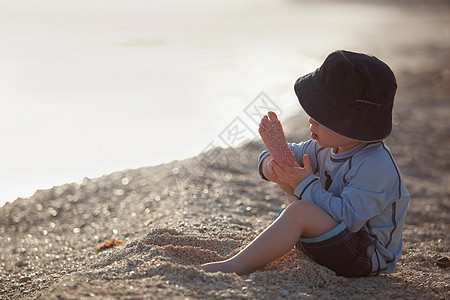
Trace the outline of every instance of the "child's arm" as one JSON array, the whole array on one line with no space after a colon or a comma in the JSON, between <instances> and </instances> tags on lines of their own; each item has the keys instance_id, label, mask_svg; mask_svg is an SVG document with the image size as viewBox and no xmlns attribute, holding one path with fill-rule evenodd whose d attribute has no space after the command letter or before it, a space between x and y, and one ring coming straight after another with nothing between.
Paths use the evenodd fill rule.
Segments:
<instances>
[{"instance_id":1,"label":"child's arm","mask_svg":"<svg viewBox=\"0 0 450 300\"><path fill-rule=\"evenodd\" d=\"M392 162L366 158L360 161L354 159L352 168L346 175L347 182L340 195L336 196L332 193L323 189L319 181L311 174L306 177L302 177L307 173L301 173L304 171L297 167L292 168L288 166L273 163L273 169L280 181L288 184L295 189L294 193L296 197L308 201L317 205L332 216L338 222L344 221L351 232L357 231L365 225L367 221L377 215L381 214L387 206L400 197L399 192L399 180L396 172L393 166ZM305 166L309 163L305 160Z\"/></svg>"}]
</instances>

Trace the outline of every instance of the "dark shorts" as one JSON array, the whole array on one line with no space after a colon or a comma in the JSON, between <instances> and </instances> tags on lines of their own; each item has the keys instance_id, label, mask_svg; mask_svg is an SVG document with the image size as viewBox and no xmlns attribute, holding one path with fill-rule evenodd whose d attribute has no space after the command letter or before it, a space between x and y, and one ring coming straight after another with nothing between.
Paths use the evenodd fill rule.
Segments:
<instances>
[{"instance_id":1,"label":"dark shorts","mask_svg":"<svg viewBox=\"0 0 450 300\"><path fill-rule=\"evenodd\" d=\"M363 277L370 276L372 272L372 268L371 257L375 248L375 240L372 238L363 230L353 233L349 231L344 222L343 222L330 231L318 237L312 238L301 238L298 242L295 247L310 257L318 263L334 271L337 275L347 277Z\"/></svg>"}]
</instances>

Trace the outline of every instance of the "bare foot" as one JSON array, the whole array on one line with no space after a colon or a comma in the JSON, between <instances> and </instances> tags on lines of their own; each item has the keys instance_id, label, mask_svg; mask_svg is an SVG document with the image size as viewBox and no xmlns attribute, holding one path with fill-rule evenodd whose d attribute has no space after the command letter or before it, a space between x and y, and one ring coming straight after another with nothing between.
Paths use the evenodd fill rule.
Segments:
<instances>
[{"instance_id":1,"label":"bare foot","mask_svg":"<svg viewBox=\"0 0 450 300\"><path fill-rule=\"evenodd\" d=\"M274 112L270 111L262 119L259 126L259 132L268 150L273 158L277 163L284 164L291 166L295 166L295 159L294 155L287 144L283 129L281 124L277 116Z\"/></svg>"},{"instance_id":2,"label":"bare foot","mask_svg":"<svg viewBox=\"0 0 450 300\"><path fill-rule=\"evenodd\" d=\"M227 273L231 273L234 271L229 270L229 267L226 261L218 261L220 262L205 263L207 264L197 265L193 266L198 269L202 270L209 273L220 272Z\"/></svg>"}]
</instances>

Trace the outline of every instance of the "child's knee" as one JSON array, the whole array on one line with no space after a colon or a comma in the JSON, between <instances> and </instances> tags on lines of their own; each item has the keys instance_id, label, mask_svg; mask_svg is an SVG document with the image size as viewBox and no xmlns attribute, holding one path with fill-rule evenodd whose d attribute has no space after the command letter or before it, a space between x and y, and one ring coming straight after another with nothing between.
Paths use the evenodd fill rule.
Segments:
<instances>
[{"instance_id":1,"label":"child's knee","mask_svg":"<svg viewBox=\"0 0 450 300\"><path fill-rule=\"evenodd\" d=\"M314 209L315 209L319 208L314 204L308 201L304 200L297 200L289 205L286 209L294 210L296 211L303 212L307 212Z\"/></svg>"},{"instance_id":2,"label":"child's knee","mask_svg":"<svg viewBox=\"0 0 450 300\"><path fill-rule=\"evenodd\" d=\"M289 205L286 209L293 213L295 216L304 221L310 221L315 222L319 220L323 220L324 218L333 220L328 213L327 213L321 208L315 204L311 202L304 200L297 200Z\"/></svg>"},{"instance_id":3,"label":"child's knee","mask_svg":"<svg viewBox=\"0 0 450 300\"><path fill-rule=\"evenodd\" d=\"M338 224L332 217L318 206L305 200L299 200L288 205L279 218L279 222L285 222L289 228L297 228L301 236L306 237L315 237L325 233L337 226Z\"/></svg>"},{"instance_id":4,"label":"child's knee","mask_svg":"<svg viewBox=\"0 0 450 300\"><path fill-rule=\"evenodd\" d=\"M306 214L309 214L315 205L315 204L312 203L304 200L298 200L294 202L293 202L287 206L284 213L287 214L297 217L300 217Z\"/></svg>"}]
</instances>

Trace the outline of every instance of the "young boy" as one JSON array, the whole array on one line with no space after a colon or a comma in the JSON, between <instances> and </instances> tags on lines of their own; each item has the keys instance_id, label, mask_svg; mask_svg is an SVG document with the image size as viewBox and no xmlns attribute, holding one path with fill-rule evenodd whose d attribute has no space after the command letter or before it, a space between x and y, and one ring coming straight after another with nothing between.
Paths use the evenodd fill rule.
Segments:
<instances>
[{"instance_id":1,"label":"young boy","mask_svg":"<svg viewBox=\"0 0 450 300\"><path fill-rule=\"evenodd\" d=\"M321 67L297 80L294 87L301 106L309 116L311 140L298 144L287 144L281 125L275 113L271 112L261 120L260 133L268 150L260 154L258 167L262 178L277 183L290 199L294 199L270 226L240 252L228 260L205 264L199 267L208 272L233 272L239 274L247 274L284 255L294 246L308 255L318 263L331 269L338 275L349 277L360 277L377 275L381 272L393 272L402 251L402 231L405 219L409 196L397 166L389 150L383 141L391 132L393 100L397 86L394 75L388 66L373 56L345 51L335 51L328 56Z\"/></svg>"}]
</instances>

